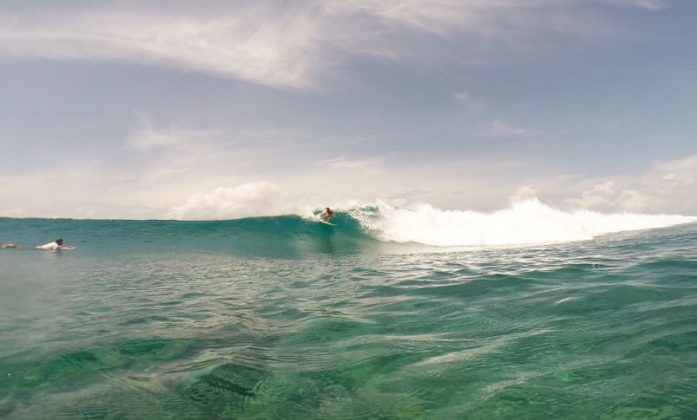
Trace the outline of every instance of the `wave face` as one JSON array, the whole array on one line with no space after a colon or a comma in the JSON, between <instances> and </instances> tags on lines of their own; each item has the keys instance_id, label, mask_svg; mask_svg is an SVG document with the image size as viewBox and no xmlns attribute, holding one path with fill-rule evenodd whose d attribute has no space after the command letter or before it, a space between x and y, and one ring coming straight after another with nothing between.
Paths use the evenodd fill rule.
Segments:
<instances>
[{"instance_id":1,"label":"wave face","mask_svg":"<svg viewBox=\"0 0 697 420\"><path fill-rule=\"evenodd\" d=\"M589 239L607 233L665 227L695 221L693 217L670 215L604 214L588 211L566 212L551 208L535 199L514 205L509 209L488 213L469 211L443 211L426 204L403 208L397 208L381 202L373 206L359 206L339 210L333 220L336 226L329 226L318 222L314 216L292 215L248 218L222 221L135 221L113 220L27 219L0 219L0 243L13 242L27 250L62 236L66 244L78 246L81 253L143 253L197 250L228 253L239 255L293 257L310 253L371 251L389 244L410 243L441 247L519 245L569 242Z\"/></svg>"},{"instance_id":2,"label":"wave face","mask_svg":"<svg viewBox=\"0 0 697 420\"><path fill-rule=\"evenodd\" d=\"M339 226L329 226L316 220L294 215L249 218L221 221L156 221L44 219L16 219L0 218L0 243L12 242L27 251L61 236L65 240L65 244L77 246L80 253L97 254L143 254L201 252L224 253L244 256L289 257L318 253L353 252L370 248L379 242L366 233L357 220L343 213L334 219Z\"/></svg>"}]
</instances>

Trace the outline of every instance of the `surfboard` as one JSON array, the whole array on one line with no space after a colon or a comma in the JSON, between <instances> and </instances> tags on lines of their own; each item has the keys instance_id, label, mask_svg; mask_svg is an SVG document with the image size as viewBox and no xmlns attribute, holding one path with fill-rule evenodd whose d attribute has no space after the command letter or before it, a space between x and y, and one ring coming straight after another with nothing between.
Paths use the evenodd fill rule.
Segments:
<instances>
[{"instance_id":1,"label":"surfboard","mask_svg":"<svg viewBox=\"0 0 697 420\"><path fill-rule=\"evenodd\" d=\"M318 220L318 222L319 222L326 225L333 226L337 226L337 225L332 223L321 220Z\"/></svg>"},{"instance_id":2,"label":"surfboard","mask_svg":"<svg viewBox=\"0 0 697 420\"><path fill-rule=\"evenodd\" d=\"M65 250L67 251L74 250L78 247L74 246L61 246L57 248L44 248L41 246L36 246L35 248L39 250L52 251L57 251Z\"/></svg>"}]
</instances>

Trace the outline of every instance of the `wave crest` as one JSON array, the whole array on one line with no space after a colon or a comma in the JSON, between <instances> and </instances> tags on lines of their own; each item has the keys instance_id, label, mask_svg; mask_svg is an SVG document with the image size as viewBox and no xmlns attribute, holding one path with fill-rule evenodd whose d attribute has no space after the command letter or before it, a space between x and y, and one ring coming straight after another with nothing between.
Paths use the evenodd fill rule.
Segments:
<instances>
[{"instance_id":1,"label":"wave crest","mask_svg":"<svg viewBox=\"0 0 697 420\"><path fill-rule=\"evenodd\" d=\"M675 215L655 215L624 213L606 214L588 210L566 211L555 209L534 198L512 204L511 208L489 213L461 210L440 210L428 204L419 204L404 208L397 208L383 202L378 203L376 207L352 209L347 212L359 221L364 228L373 233L381 240L395 242L414 242L428 245L439 246L517 245L568 242L590 239L599 235L615 232L658 228L697 221L695 217Z\"/></svg>"}]
</instances>

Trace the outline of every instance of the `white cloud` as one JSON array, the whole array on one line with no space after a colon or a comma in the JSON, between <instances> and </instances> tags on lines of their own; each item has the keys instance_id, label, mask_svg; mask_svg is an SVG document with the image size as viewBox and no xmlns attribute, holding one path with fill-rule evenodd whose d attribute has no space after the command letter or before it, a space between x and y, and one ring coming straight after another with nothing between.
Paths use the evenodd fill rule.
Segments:
<instances>
[{"instance_id":1,"label":"white cloud","mask_svg":"<svg viewBox=\"0 0 697 420\"><path fill-rule=\"evenodd\" d=\"M276 184L262 181L256 181L233 187L220 187L209 193L198 192L191 195L184 204L174 207L169 211L168 216L174 219L218 220L258 216L268 216L299 213L311 213L312 208L305 202L297 197L293 199Z\"/></svg>"},{"instance_id":2,"label":"white cloud","mask_svg":"<svg viewBox=\"0 0 697 420\"><path fill-rule=\"evenodd\" d=\"M191 146L207 142L213 137L218 135L217 131L209 130L192 130L176 128L170 128L160 129L162 128L148 127L140 130L130 135L126 141L128 146L133 149L141 151L145 151L155 149L164 149L176 147Z\"/></svg>"},{"instance_id":3,"label":"white cloud","mask_svg":"<svg viewBox=\"0 0 697 420\"><path fill-rule=\"evenodd\" d=\"M649 172L591 180L559 176L545 172L536 179L529 174L534 163L497 161L495 165L478 159L390 166L387 161L370 170L352 169L332 171L321 165L308 165L300 170L286 169L276 177L244 169L245 160L214 143L204 155L187 158L186 149L175 148L160 160L140 168L113 171L98 164L82 167L74 166L58 173L7 174L0 182L0 215L13 216L127 218L223 219L251 216L289 214L306 214L309 209L340 206L352 199L369 202L386 197L397 203L416 200L447 209L488 211L504 208L508 197L514 192L513 202L525 201L537 196L544 202L557 206L564 203L569 207L610 213L621 212L679 214L697 217L697 155L667 162L658 162ZM515 192L512 185L527 185ZM71 188L54 188L57 184ZM249 182L252 178L266 181Z\"/></svg>"},{"instance_id":4,"label":"white cloud","mask_svg":"<svg viewBox=\"0 0 697 420\"><path fill-rule=\"evenodd\" d=\"M236 10L230 14L214 17L123 12L85 12L66 15L57 14L50 16L0 16L0 54L15 56L36 56L54 59L123 60L149 64L177 66L185 69L221 75L272 86L298 88L308 86L313 62L310 53L315 47L317 32L316 23L310 16L257 8L250 10Z\"/></svg>"},{"instance_id":5,"label":"white cloud","mask_svg":"<svg viewBox=\"0 0 697 420\"><path fill-rule=\"evenodd\" d=\"M538 194L538 190L530 186L522 186L509 199L512 204L529 201L537 198Z\"/></svg>"},{"instance_id":6,"label":"white cloud","mask_svg":"<svg viewBox=\"0 0 697 420\"><path fill-rule=\"evenodd\" d=\"M491 121L485 129L482 135L493 137L526 137L532 135L531 131L525 128L511 125L508 123L500 119L496 119Z\"/></svg>"},{"instance_id":7,"label":"white cloud","mask_svg":"<svg viewBox=\"0 0 697 420\"><path fill-rule=\"evenodd\" d=\"M0 215L2 215L2 217L26 217L27 213L27 212L25 208L20 206L14 206L12 207L4 207L0 208Z\"/></svg>"},{"instance_id":8,"label":"white cloud","mask_svg":"<svg viewBox=\"0 0 697 420\"><path fill-rule=\"evenodd\" d=\"M118 60L150 65L166 66L223 76L280 88L310 88L319 86L318 80L348 56L359 54L368 54L395 59L418 56L425 63L424 54L449 54L451 59L479 62L488 54L501 56L501 45L481 43L481 39L497 39L515 43L515 50L523 48L519 41L527 34L552 32L595 37L601 34L608 36L621 30L621 25L600 13L588 13L594 6L580 6L577 1L525 0L409 0L395 1L373 0L336 0L292 3L268 1L241 3L207 10L204 2L199 13L169 4L156 11L126 6L91 5L79 10L46 13L20 12L0 14L0 55L39 57L60 60ZM666 2L655 0L603 0L595 5L616 4L652 10L662 8ZM405 35L424 40L425 44L405 42ZM441 39L431 37L456 39L448 51Z\"/></svg>"},{"instance_id":9,"label":"white cloud","mask_svg":"<svg viewBox=\"0 0 697 420\"><path fill-rule=\"evenodd\" d=\"M457 102L458 102L462 104L466 104L470 102L471 100L470 94L466 91L462 90L464 91L457 92L453 94L453 96Z\"/></svg>"},{"instance_id":10,"label":"white cloud","mask_svg":"<svg viewBox=\"0 0 697 420\"><path fill-rule=\"evenodd\" d=\"M632 212L640 212L649 210L651 202L650 198L642 193L636 190L628 188L617 188L616 181L606 181L590 186L592 187L582 193L581 198L575 199L568 199L566 203L578 208L586 209L605 210L618 210Z\"/></svg>"},{"instance_id":11,"label":"white cloud","mask_svg":"<svg viewBox=\"0 0 697 420\"><path fill-rule=\"evenodd\" d=\"M328 2L328 10L333 13L350 15L359 14L376 17L385 22L389 22L420 31L438 33L442 33L452 26L459 26L475 28L474 22L492 8L497 8L495 2L472 1L468 2L449 0L437 0L433 1L425 0L395 1L365 0L353 0L345 1L340 0Z\"/></svg>"},{"instance_id":12,"label":"white cloud","mask_svg":"<svg viewBox=\"0 0 697 420\"><path fill-rule=\"evenodd\" d=\"M664 0L605 0L607 4L625 7L637 8L649 11L655 11L662 10L668 7L668 1Z\"/></svg>"},{"instance_id":13,"label":"white cloud","mask_svg":"<svg viewBox=\"0 0 697 420\"><path fill-rule=\"evenodd\" d=\"M663 174L663 180L668 181L682 185L689 186L697 185L697 155L693 155L686 158L672 161L656 163L654 170L659 174Z\"/></svg>"},{"instance_id":14,"label":"white cloud","mask_svg":"<svg viewBox=\"0 0 697 420\"><path fill-rule=\"evenodd\" d=\"M614 181L606 181L592 185L591 188L583 192L580 198L576 199L569 199L568 203L574 206L587 209L607 208L613 205L616 194Z\"/></svg>"},{"instance_id":15,"label":"white cloud","mask_svg":"<svg viewBox=\"0 0 697 420\"><path fill-rule=\"evenodd\" d=\"M317 142L301 130L296 128L271 126L252 128L242 128L230 130L191 128L164 124L160 125L147 121L141 123L142 127L136 130L125 139L124 147L139 154L133 159L140 164L137 173L143 186L153 187L165 183L182 183L189 186L198 182L209 187L211 180L239 181L241 176L253 179L262 173L266 176L285 171L292 171L294 166L303 166L315 161L311 153L297 153L306 149L311 150ZM290 154L301 155L291 160L287 159Z\"/></svg>"},{"instance_id":16,"label":"white cloud","mask_svg":"<svg viewBox=\"0 0 697 420\"><path fill-rule=\"evenodd\" d=\"M157 196L150 191L137 188L131 174L112 173L97 166L76 166L57 172L50 169L40 173L24 174L11 174L4 177L5 183L0 184L0 194L3 198L0 208L0 215L19 217L31 217L106 218L150 218L159 216Z\"/></svg>"},{"instance_id":17,"label":"white cloud","mask_svg":"<svg viewBox=\"0 0 697 420\"><path fill-rule=\"evenodd\" d=\"M697 158L697 154L683 159L656 163L651 171L646 174L620 176L598 181L585 189L578 198L565 199L567 205L580 208L605 211L616 210L635 212L666 213L674 213L690 215L697 215Z\"/></svg>"},{"instance_id":18,"label":"white cloud","mask_svg":"<svg viewBox=\"0 0 697 420\"><path fill-rule=\"evenodd\" d=\"M326 159L319 162L320 166L328 167L330 169L359 170L377 169L378 165L381 163L381 159L377 158L367 159L353 159L342 156L340 157Z\"/></svg>"},{"instance_id":19,"label":"white cloud","mask_svg":"<svg viewBox=\"0 0 697 420\"><path fill-rule=\"evenodd\" d=\"M342 34L343 46L348 45L354 50L391 58L429 54L435 51L443 52L443 40L457 40L455 54L460 56L448 58L475 64L487 63L491 56L501 60L501 50L516 51L531 48L524 43L529 36L547 33L566 34L587 38L612 37L625 32L625 26L604 13L607 5L605 1L588 2L584 3L573 0L407 0L395 1L373 0L335 0L327 3L326 9L329 15L341 17L334 25ZM404 34L425 38L432 37L435 41L431 47L414 51L404 41ZM343 30L347 22L361 31Z\"/></svg>"},{"instance_id":20,"label":"white cloud","mask_svg":"<svg viewBox=\"0 0 697 420\"><path fill-rule=\"evenodd\" d=\"M649 172L590 181L547 175L540 179L520 175L528 170L521 163L511 164L501 161L493 166L485 162L432 162L425 165L389 167L377 163L370 171L362 169L359 161L327 160L341 165L348 163L349 169L334 171L322 170L322 164L304 171L286 174L280 181L241 183L232 179L219 181L218 185L240 185L236 187L212 187L208 190L195 187L195 182L187 188L172 188L171 201L181 200L181 191L195 191L184 204L171 206L168 217L184 219L212 219L241 217L258 215L305 214L311 208L319 208L353 199L367 201L388 197L393 201L403 199L409 202L415 199L451 209L489 211L506 207L506 196L514 203L528 201L538 196L545 202L564 204L571 208L613 213L619 212L679 214L697 216L697 155L678 160L658 163ZM511 195L511 186L517 183L525 185ZM349 177L345 176L345 170L356 171ZM418 197L413 196L414 188L419 188Z\"/></svg>"}]
</instances>

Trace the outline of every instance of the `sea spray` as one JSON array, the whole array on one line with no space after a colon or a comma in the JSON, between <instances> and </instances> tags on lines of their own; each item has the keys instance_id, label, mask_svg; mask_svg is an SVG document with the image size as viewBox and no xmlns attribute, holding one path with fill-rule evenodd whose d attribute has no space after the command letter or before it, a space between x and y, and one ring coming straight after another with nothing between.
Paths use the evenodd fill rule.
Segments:
<instances>
[{"instance_id":1,"label":"sea spray","mask_svg":"<svg viewBox=\"0 0 697 420\"><path fill-rule=\"evenodd\" d=\"M419 204L398 208L381 201L375 206L347 210L367 229L383 241L412 242L436 246L460 246L517 245L566 242L590 239L599 235L616 232L657 228L692 222L697 218L678 215L652 215L627 213L607 214L586 210L566 211L552 208L535 198L515 203L510 208L489 213L461 210L440 210L428 204Z\"/></svg>"}]
</instances>

